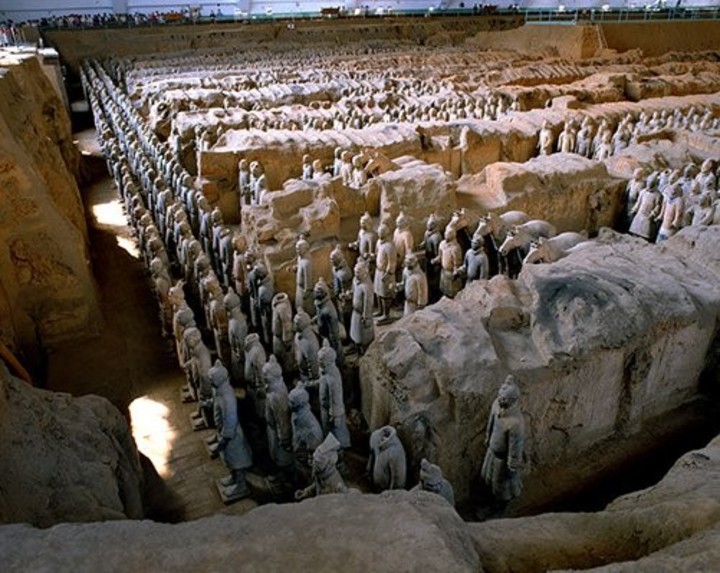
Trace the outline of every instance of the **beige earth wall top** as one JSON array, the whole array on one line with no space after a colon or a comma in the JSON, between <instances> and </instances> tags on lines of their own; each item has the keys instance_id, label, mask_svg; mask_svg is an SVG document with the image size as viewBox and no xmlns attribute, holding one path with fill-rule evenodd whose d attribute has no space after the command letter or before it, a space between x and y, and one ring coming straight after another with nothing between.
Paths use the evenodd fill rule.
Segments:
<instances>
[{"instance_id":1,"label":"beige earth wall top","mask_svg":"<svg viewBox=\"0 0 720 573\"><path fill-rule=\"evenodd\" d=\"M297 21L291 31L284 22L190 26L162 26L126 29L60 30L42 31L47 43L57 48L68 65L75 71L83 59L140 54L166 53L207 48L243 48L249 44L268 43L268 50L274 46L285 47L292 43L313 44L364 41L369 43L386 39L403 40L420 44L429 44L439 41L461 41L466 37L482 31L506 29L522 25L523 18L520 14L434 19L394 18L373 19L369 24L367 20Z\"/></svg>"},{"instance_id":2,"label":"beige earth wall top","mask_svg":"<svg viewBox=\"0 0 720 573\"><path fill-rule=\"evenodd\" d=\"M602 28L608 48L620 51L624 51L636 48L641 49L646 56L658 56L671 51L704 51L720 49L720 21L674 21L646 23L639 22L613 23L602 23Z\"/></svg>"}]
</instances>

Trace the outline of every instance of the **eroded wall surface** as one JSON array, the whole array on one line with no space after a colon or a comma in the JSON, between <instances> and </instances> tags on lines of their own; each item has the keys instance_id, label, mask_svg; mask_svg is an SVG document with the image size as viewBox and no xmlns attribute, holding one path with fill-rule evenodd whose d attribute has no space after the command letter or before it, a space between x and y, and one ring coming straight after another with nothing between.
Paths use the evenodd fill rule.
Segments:
<instances>
[{"instance_id":1,"label":"eroded wall surface","mask_svg":"<svg viewBox=\"0 0 720 573\"><path fill-rule=\"evenodd\" d=\"M720 249L720 227L686 229L660 247L607 230L594 241L576 247L570 255L551 265L526 265L515 282L500 276L471 284L454 300L446 299L397 322L375 339L360 364L363 412L371 428L394 424L408 450L411 468L419 464L421 457L435 458L453 484L459 499L467 498L473 482L479 479L488 411L507 373L517 376L528 433L526 476L556 468L556 476L566 475L562 468L581 469L580 458L608 438L620 444L626 437L643 431L644 424L693 400L707 356L716 339L720 312L720 260L715 256L700 256ZM573 485L557 480L551 488L558 492Z\"/></svg>"},{"instance_id":2,"label":"eroded wall surface","mask_svg":"<svg viewBox=\"0 0 720 573\"><path fill-rule=\"evenodd\" d=\"M62 102L49 82L35 56L6 56L0 59L0 307L8 310L0 314L0 340L31 360L41 347L46 349L61 341L95 333L98 327L98 307L87 247L87 233L84 210L74 175L79 167L79 154L73 144L70 122Z\"/></svg>"}]
</instances>

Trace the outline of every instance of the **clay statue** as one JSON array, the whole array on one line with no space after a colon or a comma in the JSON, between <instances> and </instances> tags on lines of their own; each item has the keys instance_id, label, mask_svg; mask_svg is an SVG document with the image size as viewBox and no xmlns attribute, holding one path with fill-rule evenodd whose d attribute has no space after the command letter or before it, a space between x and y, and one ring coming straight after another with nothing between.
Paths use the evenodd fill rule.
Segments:
<instances>
[{"instance_id":1,"label":"clay statue","mask_svg":"<svg viewBox=\"0 0 720 573\"><path fill-rule=\"evenodd\" d=\"M347 150L342 152L341 157L342 165L341 163L339 174L341 177L342 183L347 187L351 187L353 179L353 165L352 161L353 155Z\"/></svg>"},{"instance_id":2,"label":"clay statue","mask_svg":"<svg viewBox=\"0 0 720 573\"><path fill-rule=\"evenodd\" d=\"M343 159L342 155L343 151L341 147L336 147L334 151L334 156L332 172L332 177L337 177L341 175L341 170L343 163Z\"/></svg>"},{"instance_id":3,"label":"clay statue","mask_svg":"<svg viewBox=\"0 0 720 573\"><path fill-rule=\"evenodd\" d=\"M250 165L250 179L251 201L251 205L259 205L262 201L264 194L268 191L266 178L262 164L258 161L253 161Z\"/></svg>"},{"instance_id":4,"label":"clay statue","mask_svg":"<svg viewBox=\"0 0 720 573\"><path fill-rule=\"evenodd\" d=\"M192 309L183 301L182 305L178 307L173 316L173 331L177 356L180 367L183 367L188 358L186 351L186 347L184 339L184 333L187 328L197 327ZM188 399L193 400L197 398L191 391L190 385L187 387Z\"/></svg>"},{"instance_id":5,"label":"clay statue","mask_svg":"<svg viewBox=\"0 0 720 573\"><path fill-rule=\"evenodd\" d=\"M390 320L390 309L395 293L395 289L396 281L395 272L397 264L397 254L394 246L392 242L389 228L385 225L381 224L378 230L378 237L376 249L376 267L373 287L379 303L378 319L377 320L378 324L387 324Z\"/></svg>"},{"instance_id":6,"label":"clay statue","mask_svg":"<svg viewBox=\"0 0 720 573\"><path fill-rule=\"evenodd\" d=\"M335 351L326 342L318 353L319 371L320 375L319 379L312 381L308 385L318 385L321 411L321 422L323 434L332 433L337 439L341 448L350 448L350 437L346 422L343 395L343 387L341 374L336 364L336 358Z\"/></svg>"},{"instance_id":7,"label":"clay statue","mask_svg":"<svg viewBox=\"0 0 720 573\"><path fill-rule=\"evenodd\" d=\"M700 185L701 189L706 189L715 190L717 185L717 180L715 175L713 172L713 161L710 159L706 159L701 165L700 172L696 175L695 179Z\"/></svg>"},{"instance_id":8,"label":"clay statue","mask_svg":"<svg viewBox=\"0 0 720 573\"><path fill-rule=\"evenodd\" d=\"M212 329L216 352L223 361L229 364L231 359L230 355L229 338L229 319L224 304L224 299L222 289L220 285L216 280L209 284L208 325Z\"/></svg>"},{"instance_id":9,"label":"clay statue","mask_svg":"<svg viewBox=\"0 0 720 573\"><path fill-rule=\"evenodd\" d=\"M550 263L555 262L568 254L569 250L583 242L587 241L587 233L566 232L547 239L541 237L531 243L528 253L523 261L523 265L535 263Z\"/></svg>"},{"instance_id":10,"label":"clay statue","mask_svg":"<svg viewBox=\"0 0 720 573\"><path fill-rule=\"evenodd\" d=\"M296 367L294 357L294 350L293 346L294 336L292 308L288 295L283 292L279 292L273 297L272 304L272 331L273 337L272 350L284 372L289 375L294 372Z\"/></svg>"},{"instance_id":11,"label":"clay statue","mask_svg":"<svg viewBox=\"0 0 720 573\"><path fill-rule=\"evenodd\" d=\"M247 205L251 204L252 196L250 179L251 180L247 159L241 159L238 164L238 185L240 201L240 205L244 204Z\"/></svg>"},{"instance_id":12,"label":"clay statue","mask_svg":"<svg viewBox=\"0 0 720 573\"><path fill-rule=\"evenodd\" d=\"M245 342L248 332L247 322L241 308L241 300L231 287L228 291L223 300L224 307L226 311L228 319L228 343L230 350L230 368L231 378L235 386L239 386L244 379L245 350L244 348Z\"/></svg>"},{"instance_id":13,"label":"clay statue","mask_svg":"<svg viewBox=\"0 0 720 573\"><path fill-rule=\"evenodd\" d=\"M634 170L632 178L627 182L625 195L626 199L625 212L627 229L629 227L632 221L635 206L639 198L640 191L645 187L644 171L641 167Z\"/></svg>"},{"instance_id":14,"label":"clay statue","mask_svg":"<svg viewBox=\"0 0 720 573\"><path fill-rule=\"evenodd\" d=\"M443 239L436 216L431 213L426 222L426 229L424 234L424 238L420 246L425 251L425 271L428 283L429 299L430 302L435 302L440 296L439 286L440 278L440 266L438 257L439 253L439 246Z\"/></svg>"},{"instance_id":15,"label":"clay statue","mask_svg":"<svg viewBox=\"0 0 720 573\"><path fill-rule=\"evenodd\" d=\"M265 409L265 384L262 374L262 370L267 360L265 351L261 343L257 333L251 333L246 336L245 343L245 364L244 377L247 389L247 395L249 400L253 407L253 411L258 421L264 419Z\"/></svg>"},{"instance_id":16,"label":"clay statue","mask_svg":"<svg viewBox=\"0 0 720 573\"><path fill-rule=\"evenodd\" d=\"M662 198L657 189L657 183L655 179L649 179L646 184L645 188L641 189L636 202L631 211L633 218L629 228L629 233L650 241L654 238L654 220L660 211Z\"/></svg>"},{"instance_id":17,"label":"clay statue","mask_svg":"<svg viewBox=\"0 0 720 573\"><path fill-rule=\"evenodd\" d=\"M372 217L366 212L361 217L359 222L360 226L357 241L350 243L349 248L358 252L359 256L368 262L375 258L375 252L376 236L372 229Z\"/></svg>"},{"instance_id":18,"label":"clay statue","mask_svg":"<svg viewBox=\"0 0 720 573\"><path fill-rule=\"evenodd\" d=\"M302 160L302 180L309 180L313 178L313 170L311 157L307 154L304 154Z\"/></svg>"},{"instance_id":19,"label":"clay statue","mask_svg":"<svg viewBox=\"0 0 720 573\"><path fill-rule=\"evenodd\" d=\"M577 134L576 141L576 146L575 153L584 157L590 157L591 153L593 133L593 128L592 123L589 117L585 117L582 122L581 127Z\"/></svg>"},{"instance_id":20,"label":"clay statue","mask_svg":"<svg viewBox=\"0 0 720 573\"><path fill-rule=\"evenodd\" d=\"M499 254L508 258L509 278L516 279L519 272L524 258L529 250L531 242L541 237L548 238L556 235L556 228L551 224L542 220L531 220L517 226L508 231L505 241L499 246ZM514 255L518 260L517 265L512 258Z\"/></svg>"},{"instance_id":21,"label":"clay statue","mask_svg":"<svg viewBox=\"0 0 720 573\"><path fill-rule=\"evenodd\" d=\"M248 287L246 278L247 270L244 256L247 249L247 240L243 234L235 234L232 241L233 246L232 276L234 283L235 293L240 297L243 312L248 313L249 309L249 302Z\"/></svg>"},{"instance_id":22,"label":"clay statue","mask_svg":"<svg viewBox=\"0 0 720 573\"><path fill-rule=\"evenodd\" d=\"M692 215L691 224L705 226L713 224L715 213L717 208L713 206L712 195L708 193L701 194L697 204L692 208Z\"/></svg>"},{"instance_id":23,"label":"clay statue","mask_svg":"<svg viewBox=\"0 0 720 573\"><path fill-rule=\"evenodd\" d=\"M297 260L295 269L296 271L296 290L295 299L296 311L302 310L312 317L315 313L315 307L313 303L313 276L312 263L309 257L310 245L304 238L300 238L296 243Z\"/></svg>"},{"instance_id":24,"label":"clay statue","mask_svg":"<svg viewBox=\"0 0 720 573\"><path fill-rule=\"evenodd\" d=\"M464 277L466 283L489 278L489 264L487 255L485 252L484 244L485 242L482 236L475 233L471 241L471 248L465 254L463 265L460 270L460 274Z\"/></svg>"},{"instance_id":25,"label":"clay statue","mask_svg":"<svg viewBox=\"0 0 720 573\"><path fill-rule=\"evenodd\" d=\"M341 338L340 328L340 324L336 308L331 299L329 288L325 282L321 277L314 287L314 300L316 311L315 321L318 327L320 337L326 339L335 352L337 361L337 366L342 367L344 360L344 355Z\"/></svg>"},{"instance_id":26,"label":"clay statue","mask_svg":"<svg viewBox=\"0 0 720 573\"><path fill-rule=\"evenodd\" d=\"M225 288L229 287L234 284L233 273L233 259L234 251L232 230L228 227L223 227L220 232L219 237L219 246L218 259L220 263L219 268L221 282Z\"/></svg>"},{"instance_id":27,"label":"clay statue","mask_svg":"<svg viewBox=\"0 0 720 573\"><path fill-rule=\"evenodd\" d=\"M171 286L171 279L168 271L160 259L156 257L151 260L150 265L150 270L153 281L155 287L155 291L159 306L160 312L161 331L163 336L167 336L172 331L173 309L169 297L169 293Z\"/></svg>"},{"instance_id":28,"label":"clay statue","mask_svg":"<svg viewBox=\"0 0 720 573\"><path fill-rule=\"evenodd\" d=\"M340 245L337 245L330 254L330 259L332 266L332 288L333 294L343 326L348 333L349 332L352 309L353 273L346 260Z\"/></svg>"},{"instance_id":29,"label":"clay statue","mask_svg":"<svg viewBox=\"0 0 720 573\"><path fill-rule=\"evenodd\" d=\"M202 340L202 336L198 328L192 327L186 328L183 334L186 348L185 355L187 359L183 366L187 375L190 393L199 401L198 410L192 417L196 420L202 420L207 427L212 427L213 422L212 407L213 397L211 384L209 378L209 371L212 365L210 353Z\"/></svg>"},{"instance_id":30,"label":"clay statue","mask_svg":"<svg viewBox=\"0 0 720 573\"><path fill-rule=\"evenodd\" d=\"M455 506L454 490L448 480L444 478L442 471L439 466L431 463L424 457L421 461L419 477L419 483L410 491L425 491L437 494L443 497L450 505Z\"/></svg>"},{"instance_id":31,"label":"clay statue","mask_svg":"<svg viewBox=\"0 0 720 573\"><path fill-rule=\"evenodd\" d=\"M374 338L374 328L372 319L373 297L373 286L369 278L369 271L367 265L364 261L359 260L354 269L353 293L350 337L355 346L356 350L362 355Z\"/></svg>"},{"instance_id":32,"label":"clay statue","mask_svg":"<svg viewBox=\"0 0 720 573\"><path fill-rule=\"evenodd\" d=\"M289 392L288 399L291 411L292 441L292 448L296 472L299 476L307 479L310 473L311 459L312 454L324 439L320 424L310 409L308 392L300 385Z\"/></svg>"},{"instance_id":33,"label":"clay statue","mask_svg":"<svg viewBox=\"0 0 720 573\"><path fill-rule=\"evenodd\" d=\"M508 375L498 392L498 396L492 405L487 424L485 442L487 450L481 472L483 481L488 485L495 500L501 504L508 502L522 493L522 484L520 472L524 457L525 427L524 418L519 405L520 393L512 375Z\"/></svg>"},{"instance_id":34,"label":"clay statue","mask_svg":"<svg viewBox=\"0 0 720 573\"><path fill-rule=\"evenodd\" d=\"M316 336L312 329L312 322L310 316L301 309L300 309L293 319L293 324L295 332L295 355L300 378L304 383L317 378L319 373L318 358L319 344Z\"/></svg>"},{"instance_id":35,"label":"clay statue","mask_svg":"<svg viewBox=\"0 0 720 573\"><path fill-rule=\"evenodd\" d=\"M362 163L362 155L357 155L352 158L352 164L353 168L352 173L352 181L350 186L356 189L359 189L367 183L368 177Z\"/></svg>"},{"instance_id":36,"label":"clay statue","mask_svg":"<svg viewBox=\"0 0 720 573\"><path fill-rule=\"evenodd\" d=\"M401 211L396 220L396 228L393 233L393 244L395 248L398 261L404 261L406 255L414 251L414 241L407 216ZM400 266L398 264L398 275L402 274Z\"/></svg>"},{"instance_id":37,"label":"clay statue","mask_svg":"<svg viewBox=\"0 0 720 573\"><path fill-rule=\"evenodd\" d=\"M601 138L595 149L594 155L594 159L598 161L603 161L607 159L612 155L613 151L612 134L610 130L607 129L602 132Z\"/></svg>"},{"instance_id":38,"label":"clay statue","mask_svg":"<svg viewBox=\"0 0 720 573\"><path fill-rule=\"evenodd\" d=\"M246 496L250 493L245 480L245 470L252 466L252 453L246 440L238 417L237 400L235 393L229 382L228 373L219 358L209 372L209 377L214 389L214 420L218 436L218 450L222 461L231 472L230 476L219 480L225 498L236 499Z\"/></svg>"},{"instance_id":39,"label":"clay statue","mask_svg":"<svg viewBox=\"0 0 720 573\"><path fill-rule=\"evenodd\" d=\"M574 130L574 124L571 120L565 123L563 130L558 137L557 150L562 153L574 153L576 144L576 136Z\"/></svg>"},{"instance_id":40,"label":"clay statue","mask_svg":"<svg viewBox=\"0 0 720 573\"><path fill-rule=\"evenodd\" d=\"M312 163L312 179L317 181L327 177L322 161L319 159L315 159Z\"/></svg>"},{"instance_id":41,"label":"clay statue","mask_svg":"<svg viewBox=\"0 0 720 573\"><path fill-rule=\"evenodd\" d=\"M453 227L449 226L445 231L444 240L440 243L438 256L434 262L439 262L441 267L440 282L440 289L441 293L449 298L454 298L458 292L462 289L462 280L459 270L462 267L463 257L462 249L456 239L456 234Z\"/></svg>"},{"instance_id":42,"label":"clay statue","mask_svg":"<svg viewBox=\"0 0 720 573\"><path fill-rule=\"evenodd\" d=\"M259 332L262 341L266 346L270 347L272 343L272 300L274 296L274 282L272 276L268 273L267 268L264 263L259 261L255 263L253 276L255 283L255 300L257 307L257 315L259 319Z\"/></svg>"},{"instance_id":43,"label":"clay statue","mask_svg":"<svg viewBox=\"0 0 720 573\"><path fill-rule=\"evenodd\" d=\"M298 501L319 495L335 493L347 493L348 489L336 466L340 449L340 445L333 434L328 434L325 439L315 450L312 457L312 483L304 489L295 491L295 499Z\"/></svg>"},{"instance_id":44,"label":"clay statue","mask_svg":"<svg viewBox=\"0 0 720 573\"><path fill-rule=\"evenodd\" d=\"M404 307L403 316L407 316L420 309L424 308L428 303L428 284L426 276L420 267L416 255L411 252L406 255L404 261L404 268L402 278L402 282L398 284L397 288L403 290L404 294Z\"/></svg>"},{"instance_id":45,"label":"clay statue","mask_svg":"<svg viewBox=\"0 0 720 573\"><path fill-rule=\"evenodd\" d=\"M661 223L656 242L660 243L676 233L682 226L682 222L684 215L684 207L682 195L682 187L677 183L673 183L669 190L669 196L665 198L660 212L656 218Z\"/></svg>"},{"instance_id":46,"label":"clay statue","mask_svg":"<svg viewBox=\"0 0 720 573\"><path fill-rule=\"evenodd\" d=\"M265 417L267 428L267 436L270 458L280 468L286 468L293 465L291 415L287 388L283 379L283 372L275 357L271 355L268 361L263 367L263 376L266 386Z\"/></svg>"},{"instance_id":47,"label":"clay statue","mask_svg":"<svg viewBox=\"0 0 720 573\"><path fill-rule=\"evenodd\" d=\"M401 489L405 488L407 466L405 450L394 427L388 425L373 431L370 437L370 456L368 462L368 470L374 487L381 491L392 489Z\"/></svg>"},{"instance_id":48,"label":"clay statue","mask_svg":"<svg viewBox=\"0 0 720 573\"><path fill-rule=\"evenodd\" d=\"M448 224L446 227L446 233L449 227L454 231L457 241L460 245L463 255L470 248L471 238L469 231L469 222L466 210L463 208L459 210L454 211Z\"/></svg>"},{"instance_id":49,"label":"clay statue","mask_svg":"<svg viewBox=\"0 0 720 573\"><path fill-rule=\"evenodd\" d=\"M539 155L548 155L552 154L553 148L554 136L552 130L549 126L549 121L544 121L538 137L538 147Z\"/></svg>"}]
</instances>

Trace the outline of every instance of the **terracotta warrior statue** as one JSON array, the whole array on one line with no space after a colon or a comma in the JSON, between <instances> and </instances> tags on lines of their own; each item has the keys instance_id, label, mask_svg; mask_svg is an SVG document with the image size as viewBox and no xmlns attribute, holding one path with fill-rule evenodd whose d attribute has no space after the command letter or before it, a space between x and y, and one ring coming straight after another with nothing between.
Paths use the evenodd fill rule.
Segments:
<instances>
[{"instance_id":1,"label":"terracotta warrior statue","mask_svg":"<svg viewBox=\"0 0 720 573\"><path fill-rule=\"evenodd\" d=\"M404 261L404 268L402 278L402 282L398 284L398 289L402 289L404 293L404 307L403 316L407 316L419 309L423 308L428 304L429 296L427 277L419 265L416 255L413 252L406 254Z\"/></svg>"},{"instance_id":2,"label":"terracotta warrior statue","mask_svg":"<svg viewBox=\"0 0 720 573\"><path fill-rule=\"evenodd\" d=\"M337 366L335 352L327 343L318 352L320 378L310 383L319 386L319 394L321 410L321 423L324 434L331 433L337 438L341 448L350 448L350 437L346 422L342 379L340 371Z\"/></svg>"},{"instance_id":3,"label":"terracotta warrior statue","mask_svg":"<svg viewBox=\"0 0 720 573\"><path fill-rule=\"evenodd\" d=\"M375 256L375 250L376 236L372 229L372 217L366 212L361 217L359 222L360 228L358 234L357 241L349 244L349 248L358 252L359 257L360 257L367 261L373 260Z\"/></svg>"},{"instance_id":4,"label":"terracotta warrior statue","mask_svg":"<svg viewBox=\"0 0 720 573\"><path fill-rule=\"evenodd\" d=\"M368 470L374 486L377 490L382 491L390 489L401 489L405 488L407 466L405 450L394 427L388 425L375 430L370 437L370 456L368 462Z\"/></svg>"},{"instance_id":5,"label":"terracotta warrior statue","mask_svg":"<svg viewBox=\"0 0 720 573\"><path fill-rule=\"evenodd\" d=\"M313 302L313 275L312 262L309 256L310 245L304 238L300 238L296 244L297 261L296 264L296 290L295 299L296 311L302 310L312 317L315 313L315 308Z\"/></svg>"},{"instance_id":6,"label":"terracotta warrior statue","mask_svg":"<svg viewBox=\"0 0 720 573\"><path fill-rule=\"evenodd\" d=\"M296 369L293 344L294 336L292 306L288 294L281 292L275 294L272 300L272 333L273 337L272 346L272 351L286 375L290 375Z\"/></svg>"},{"instance_id":7,"label":"terracotta warrior statue","mask_svg":"<svg viewBox=\"0 0 720 573\"><path fill-rule=\"evenodd\" d=\"M314 288L313 294L316 311L315 320L321 339L326 339L335 352L337 357L337 364L340 368L344 362L344 355L341 338L340 327L340 322L336 308L331 299L330 294L330 290L323 278L320 278Z\"/></svg>"},{"instance_id":8,"label":"terracotta warrior statue","mask_svg":"<svg viewBox=\"0 0 720 573\"><path fill-rule=\"evenodd\" d=\"M444 478L442 471L439 466L431 463L424 457L421 461L419 479L419 483L410 491L425 491L441 495L450 505L454 506L455 502L454 493L452 486L448 480Z\"/></svg>"},{"instance_id":9,"label":"terracotta warrior statue","mask_svg":"<svg viewBox=\"0 0 720 573\"><path fill-rule=\"evenodd\" d=\"M384 324L390 321L390 309L395 293L396 279L397 253L394 245L391 240L390 230L386 225L381 224L378 230L378 238L376 250L376 267L373 287L379 303L378 324Z\"/></svg>"},{"instance_id":10,"label":"terracotta warrior statue","mask_svg":"<svg viewBox=\"0 0 720 573\"><path fill-rule=\"evenodd\" d=\"M309 403L309 395L301 384L289 392L288 398L291 414L292 440L292 448L296 474L296 478L304 479L306 484L310 474L312 454L324 439L320 424L311 410Z\"/></svg>"},{"instance_id":11,"label":"terracotta warrior statue","mask_svg":"<svg viewBox=\"0 0 720 573\"><path fill-rule=\"evenodd\" d=\"M368 267L364 260L359 260L354 269L354 273L352 307L350 337L355 346L356 350L362 355L374 338L374 327L372 318L373 298L373 286L370 280Z\"/></svg>"},{"instance_id":12,"label":"terracotta warrior statue","mask_svg":"<svg viewBox=\"0 0 720 573\"><path fill-rule=\"evenodd\" d=\"M220 480L225 496L233 498L246 496L250 493L245 480L245 470L252 466L252 452L245 438L238 416L237 399L229 380L228 372L218 358L209 372L209 377L214 389L214 420L218 436L218 450L222 461L231 472L229 476Z\"/></svg>"},{"instance_id":13,"label":"terracotta warrior statue","mask_svg":"<svg viewBox=\"0 0 720 573\"><path fill-rule=\"evenodd\" d=\"M291 467L293 463L291 415L287 388L283 378L283 370L272 354L262 370L266 386L265 417L270 458L281 469Z\"/></svg>"},{"instance_id":14,"label":"terracotta warrior statue","mask_svg":"<svg viewBox=\"0 0 720 573\"><path fill-rule=\"evenodd\" d=\"M332 266L332 292L338 311L340 319L346 331L349 332L352 309L353 272L347 262L344 253L338 244L330 254L330 259Z\"/></svg>"},{"instance_id":15,"label":"terracotta warrior statue","mask_svg":"<svg viewBox=\"0 0 720 573\"><path fill-rule=\"evenodd\" d=\"M315 450L312 457L312 482L307 488L295 491L295 499L298 501L319 495L334 493L347 493L348 489L336 466L338 461L339 452L341 447L334 435L330 433L326 437L324 441Z\"/></svg>"},{"instance_id":16,"label":"terracotta warrior statue","mask_svg":"<svg viewBox=\"0 0 720 573\"><path fill-rule=\"evenodd\" d=\"M248 327L246 317L242 311L240 298L231 287L228 291L223 300L228 319L228 342L230 350L230 368L231 378L234 386L238 386L244 381L245 347L245 342L248 332Z\"/></svg>"},{"instance_id":17,"label":"terracotta warrior statue","mask_svg":"<svg viewBox=\"0 0 720 573\"><path fill-rule=\"evenodd\" d=\"M492 405L487 425L485 441L487 450L481 472L482 478L490 489L495 500L503 505L522 493L522 484L520 472L523 463L525 436L525 421L519 405L520 393L512 375L508 375L498 392L498 396Z\"/></svg>"},{"instance_id":18,"label":"terracotta warrior statue","mask_svg":"<svg viewBox=\"0 0 720 573\"><path fill-rule=\"evenodd\" d=\"M439 262L441 267L440 280L440 292L449 298L454 298L458 292L462 289L462 280L458 271L461 267L463 262L463 255L461 247L456 238L455 229L449 226L445 232L445 239L440 243L439 250L439 255L434 262Z\"/></svg>"},{"instance_id":19,"label":"terracotta warrior statue","mask_svg":"<svg viewBox=\"0 0 720 573\"><path fill-rule=\"evenodd\" d=\"M317 378L319 370L318 359L319 344L316 336L312 329L312 322L310 316L301 309L294 317L293 322L295 333L295 355L300 377L304 383Z\"/></svg>"}]
</instances>

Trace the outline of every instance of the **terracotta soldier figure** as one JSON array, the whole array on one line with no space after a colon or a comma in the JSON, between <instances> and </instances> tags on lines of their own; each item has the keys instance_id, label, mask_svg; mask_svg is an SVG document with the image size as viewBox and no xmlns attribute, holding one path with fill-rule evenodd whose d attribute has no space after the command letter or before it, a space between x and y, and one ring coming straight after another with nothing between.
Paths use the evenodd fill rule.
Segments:
<instances>
[{"instance_id":1,"label":"terracotta soldier figure","mask_svg":"<svg viewBox=\"0 0 720 573\"><path fill-rule=\"evenodd\" d=\"M370 457L368 461L368 468L374 486L380 491L391 489L404 489L406 482L406 456L404 448L397 435L395 428L391 426L384 426L372 432L370 439Z\"/></svg>"},{"instance_id":2,"label":"terracotta soldier figure","mask_svg":"<svg viewBox=\"0 0 720 573\"><path fill-rule=\"evenodd\" d=\"M367 264L361 260L355 265L354 274L351 324L350 337L359 353L362 355L374 338L374 327L372 319L373 297L373 287L369 277L369 273Z\"/></svg>"},{"instance_id":3,"label":"terracotta soldier figure","mask_svg":"<svg viewBox=\"0 0 720 573\"><path fill-rule=\"evenodd\" d=\"M214 389L214 420L218 436L218 450L222 461L231 473L229 477L220 480L224 495L228 498L237 498L244 497L250 493L245 480L245 470L252 466L252 453L246 440L238 417L237 400L235 393L229 382L228 373L219 358L209 372L209 377Z\"/></svg>"},{"instance_id":4,"label":"terracotta soldier figure","mask_svg":"<svg viewBox=\"0 0 720 573\"><path fill-rule=\"evenodd\" d=\"M419 483L410 491L426 491L440 495L446 499L451 505L455 505L454 490L448 480L444 478L442 471L437 465L431 463L424 457L421 461Z\"/></svg>"},{"instance_id":5,"label":"terracotta soldier figure","mask_svg":"<svg viewBox=\"0 0 720 573\"><path fill-rule=\"evenodd\" d=\"M523 461L525 437L525 423L519 404L520 393L512 375L508 375L498 392L498 396L492 405L487 425L485 442L487 450L481 472L483 480L489 487L495 500L501 504L505 504L522 493L522 484L520 472Z\"/></svg>"},{"instance_id":6,"label":"terracotta soldier figure","mask_svg":"<svg viewBox=\"0 0 720 573\"><path fill-rule=\"evenodd\" d=\"M378 238L376 250L376 267L373 287L379 303L378 324L384 324L390 321L390 307L395 294L396 279L395 274L397 263L397 254L394 246L391 240L390 231L386 225L381 224L378 230Z\"/></svg>"},{"instance_id":7,"label":"terracotta soldier figure","mask_svg":"<svg viewBox=\"0 0 720 573\"><path fill-rule=\"evenodd\" d=\"M341 446L333 434L328 434L323 442L315 450L312 457L312 483L305 489L296 491L295 498L298 501L319 495L334 493L347 493L348 489L336 466L338 461L339 453Z\"/></svg>"}]
</instances>

